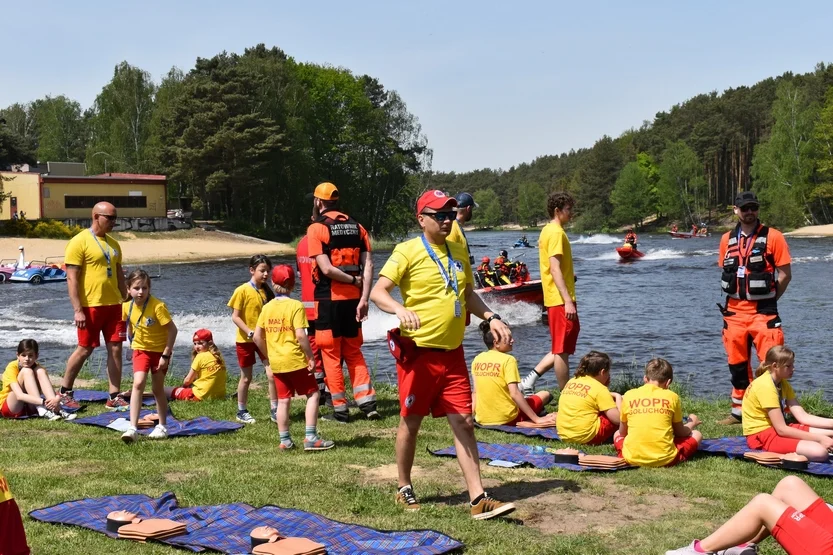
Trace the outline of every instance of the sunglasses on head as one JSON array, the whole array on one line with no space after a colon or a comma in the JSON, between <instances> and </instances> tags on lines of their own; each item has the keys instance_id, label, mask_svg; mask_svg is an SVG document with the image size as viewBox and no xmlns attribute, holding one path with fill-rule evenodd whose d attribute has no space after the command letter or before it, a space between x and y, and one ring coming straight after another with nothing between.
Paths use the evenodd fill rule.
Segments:
<instances>
[{"instance_id":1,"label":"sunglasses on head","mask_svg":"<svg viewBox=\"0 0 833 555\"><path fill-rule=\"evenodd\" d=\"M429 213L423 212L422 215L428 216L432 218L438 222L442 222L446 220L454 220L456 216L456 211L444 211L442 212L437 212Z\"/></svg>"},{"instance_id":2,"label":"sunglasses on head","mask_svg":"<svg viewBox=\"0 0 833 555\"><path fill-rule=\"evenodd\" d=\"M117 218L117 216L115 215L104 214L99 213L97 216L106 218L109 221L115 221Z\"/></svg>"},{"instance_id":3,"label":"sunglasses on head","mask_svg":"<svg viewBox=\"0 0 833 555\"><path fill-rule=\"evenodd\" d=\"M740 208L740 212L757 211L759 210L759 205L747 205Z\"/></svg>"}]
</instances>

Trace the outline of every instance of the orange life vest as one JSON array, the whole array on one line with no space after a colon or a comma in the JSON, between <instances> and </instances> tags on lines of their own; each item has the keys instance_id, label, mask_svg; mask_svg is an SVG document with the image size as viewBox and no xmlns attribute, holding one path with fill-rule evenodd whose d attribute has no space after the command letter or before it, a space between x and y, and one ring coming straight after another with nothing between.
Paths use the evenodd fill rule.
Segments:
<instances>
[{"instance_id":1,"label":"orange life vest","mask_svg":"<svg viewBox=\"0 0 833 555\"><path fill-rule=\"evenodd\" d=\"M777 273L772 255L767 252L768 227L760 224L754 234L747 239L742 252L739 241L740 233L740 223L734 231L730 234L726 254L723 261L723 270L721 278L721 288L728 297L743 300L756 300L773 299L776 295Z\"/></svg>"},{"instance_id":2,"label":"orange life vest","mask_svg":"<svg viewBox=\"0 0 833 555\"><path fill-rule=\"evenodd\" d=\"M361 275L361 256L363 241L359 223L346 214L339 213L334 217L327 216L325 211L316 222L327 226L329 233L329 239L327 243L322 245L323 254L327 255L332 265L347 274L355 276ZM331 280L321 273L317 265L313 265L312 278L315 285L314 299L319 300L331 300Z\"/></svg>"}]
</instances>

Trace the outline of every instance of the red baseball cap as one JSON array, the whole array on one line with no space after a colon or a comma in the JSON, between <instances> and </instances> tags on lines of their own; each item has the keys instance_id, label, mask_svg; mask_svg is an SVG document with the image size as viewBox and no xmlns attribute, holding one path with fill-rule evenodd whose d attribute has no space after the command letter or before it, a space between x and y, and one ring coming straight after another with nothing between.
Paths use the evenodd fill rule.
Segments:
<instances>
[{"instance_id":1,"label":"red baseball cap","mask_svg":"<svg viewBox=\"0 0 833 555\"><path fill-rule=\"evenodd\" d=\"M213 342L213 337L212 332L206 329L200 329L195 332L193 337L193 341L209 341Z\"/></svg>"},{"instance_id":2,"label":"red baseball cap","mask_svg":"<svg viewBox=\"0 0 833 555\"><path fill-rule=\"evenodd\" d=\"M416 209L417 214L421 214L426 207L438 211L445 207L456 208L458 204L457 200L453 197L447 196L443 191L437 190L428 190L420 196L417 202Z\"/></svg>"},{"instance_id":3,"label":"red baseball cap","mask_svg":"<svg viewBox=\"0 0 833 555\"><path fill-rule=\"evenodd\" d=\"M290 265L277 265L272 270L271 279L274 284L289 290L293 289L295 284L295 271Z\"/></svg>"}]
</instances>

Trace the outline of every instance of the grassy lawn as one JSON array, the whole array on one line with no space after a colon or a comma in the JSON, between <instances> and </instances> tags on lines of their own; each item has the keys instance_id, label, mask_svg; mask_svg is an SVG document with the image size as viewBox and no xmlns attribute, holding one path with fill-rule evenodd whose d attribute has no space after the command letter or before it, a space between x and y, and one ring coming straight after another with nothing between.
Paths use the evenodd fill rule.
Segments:
<instances>
[{"instance_id":1,"label":"grassy lawn","mask_svg":"<svg viewBox=\"0 0 833 555\"><path fill-rule=\"evenodd\" d=\"M370 423L354 410L355 421L347 425L322 420L320 427L323 436L337 442L336 448L325 453L279 452L277 430L269 420L265 383L261 381L249 404L258 423L235 433L155 442L146 439L128 447L120 442L118 432L61 422L0 420L0 464L23 512L74 499L135 492L155 496L169 490L175 492L182 506L242 502L256 505L273 504L316 512L330 518L385 529L435 529L463 541L471 554L653 554L684 545L724 521L758 492L770 490L787 473L744 462L703 455L676 468L631 470L608 474L482 467L487 489L499 499L515 501L519 508L510 518L475 523L468 515L463 481L455 460L430 456L425 449L449 446L453 439L445 420L426 419L418 445L413 482L424 508L417 514L406 514L392 503L396 482L393 446L399 406L394 391L382 385L379 408L385 419ZM39 523L25 517L24 521L33 553L146 554L184 552L159 544L144 545L114 540L84 529ZM697 413L708 423L700 427L706 437L740 434L740 429L712 424L727 413L729 403L684 399L684 410ZM232 401L172 404L172 409L180 420L205 415L218 419L233 419L236 408ZM536 444L535 440L495 432L477 431L480 441ZM822 496L833 500L833 481L802 475ZM292 431L296 441L303 437L303 403L294 402ZM809 409L829 414L831 409L818 395L804 398ZM783 553L770 539L761 548L763 554ZM612 453L612 446L586 449L598 453ZM103 405L89 405L86 415L103 410Z\"/></svg>"}]
</instances>

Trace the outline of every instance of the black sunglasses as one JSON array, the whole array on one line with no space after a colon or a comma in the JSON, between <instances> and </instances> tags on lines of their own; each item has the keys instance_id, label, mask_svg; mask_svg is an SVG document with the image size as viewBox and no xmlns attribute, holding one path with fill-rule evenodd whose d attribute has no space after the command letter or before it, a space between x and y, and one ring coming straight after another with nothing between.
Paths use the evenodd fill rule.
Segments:
<instances>
[{"instance_id":1,"label":"black sunglasses","mask_svg":"<svg viewBox=\"0 0 833 555\"><path fill-rule=\"evenodd\" d=\"M747 205L740 208L741 212L756 211L760 210L759 209L759 205Z\"/></svg>"},{"instance_id":2,"label":"black sunglasses","mask_svg":"<svg viewBox=\"0 0 833 555\"><path fill-rule=\"evenodd\" d=\"M454 220L456 216L456 212L452 211L446 211L442 212L438 212L430 213L423 212L422 215L428 216L432 218L438 222L442 222L446 220Z\"/></svg>"},{"instance_id":3,"label":"black sunglasses","mask_svg":"<svg viewBox=\"0 0 833 555\"><path fill-rule=\"evenodd\" d=\"M98 213L97 216L103 217L107 219L109 221L114 221L118 218L117 217L116 215L111 215Z\"/></svg>"}]
</instances>

